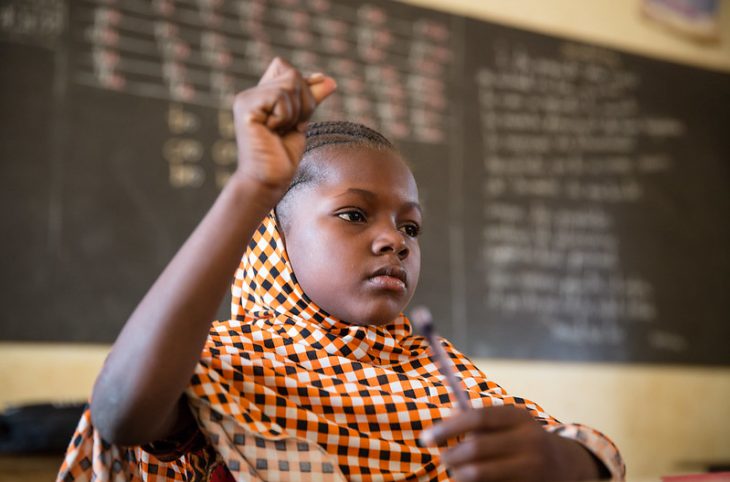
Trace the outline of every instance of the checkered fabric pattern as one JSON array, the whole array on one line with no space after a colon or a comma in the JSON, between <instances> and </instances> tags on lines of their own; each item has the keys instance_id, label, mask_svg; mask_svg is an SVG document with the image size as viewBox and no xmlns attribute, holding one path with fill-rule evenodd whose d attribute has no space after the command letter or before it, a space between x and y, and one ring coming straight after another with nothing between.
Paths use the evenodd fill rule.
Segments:
<instances>
[{"instance_id":1,"label":"checkered fabric pattern","mask_svg":"<svg viewBox=\"0 0 730 482\"><path fill-rule=\"evenodd\" d=\"M110 473L108 466L124 460L125 474L135 474L128 480L160 480L149 472L150 463L169 474L169 480L204 480L205 469L192 470L194 462L208 468L222 461L236 480L383 480L449 480L449 475L439 460L439 449L420 446L418 439L422 431L450 414L455 407L448 385L437 369L424 338L413 334L409 321L402 315L385 326L354 326L331 317L304 294L291 269L273 213L266 218L251 240L234 279L231 320L214 323L186 394L207 443L214 451L178 451L176 459L164 463L138 447L125 451L103 444L88 424L88 415L81 423L68 452L58 480L91 480L86 474ZM602 460L617 479L623 478L625 469L617 449L605 436L584 426L560 424L532 401L509 395L480 371L445 339L442 345L453 360L473 407L511 404L528 410L546 429L580 442ZM99 472L88 466L81 471L81 456L93 459L105 458Z\"/></svg>"},{"instance_id":2,"label":"checkered fabric pattern","mask_svg":"<svg viewBox=\"0 0 730 482\"><path fill-rule=\"evenodd\" d=\"M138 447L120 447L105 442L91 424L90 410L87 408L83 414L67 450L62 466L57 477L57 482L100 482L147 481L152 482L175 481L208 481L217 464L223 463L211 447L206 447L193 451L182 450L176 459L165 462Z\"/></svg>"}]
</instances>

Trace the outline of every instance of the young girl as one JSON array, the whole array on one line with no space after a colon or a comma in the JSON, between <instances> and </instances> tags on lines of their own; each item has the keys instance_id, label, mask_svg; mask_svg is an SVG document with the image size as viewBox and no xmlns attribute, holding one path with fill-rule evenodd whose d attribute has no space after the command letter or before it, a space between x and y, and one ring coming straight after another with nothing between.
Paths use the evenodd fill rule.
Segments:
<instances>
[{"instance_id":1,"label":"young girl","mask_svg":"<svg viewBox=\"0 0 730 482\"><path fill-rule=\"evenodd\" d=\"M601 434L581 425L559 423L531 401L508 395L447 342L442 342L457 368L473 409L457 411L443 376L438 372L423 338L415 335L402 312L416 289L420 266L418 236L422 222L416 183L407 165L387 139L364 126L343 122L306 124L318 104L335 90L334 80L319 73L306 78L284 61L275 58L257 86L239 94L233 103L240 165L204 219L158 279L123 328L95 384L90 409L84 414L67 452L57 480L462 480L582 480L624 476L623 462L613 444ZM209 323L235 270L231 320Z\"/></svg>"}]
</instances>

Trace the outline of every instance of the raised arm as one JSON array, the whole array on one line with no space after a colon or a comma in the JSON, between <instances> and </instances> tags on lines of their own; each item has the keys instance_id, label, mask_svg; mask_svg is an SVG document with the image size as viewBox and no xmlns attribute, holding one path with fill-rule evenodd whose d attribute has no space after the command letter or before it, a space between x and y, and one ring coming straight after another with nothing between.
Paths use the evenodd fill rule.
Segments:
<instances>
[{"instance_id":1,"label":"raised arm","mask_svg":"<svg viewBox=\"0 0 730 482\"><path fill-rule=\"evenodd\" d=\"M92 422L106 441L123 445L137 445L164 438L191 419L186 407L178 402L193 372L217 308L239 263L246 244L263 218L278 202L292 179L304 149L306 123L319 103L335 90L335 81L321 74L303 78L297 70L280 59L274 59L257 86L238 94L234 102L234 113L239 163L236 171L224 188L209 211L147 293L124 326L94 386L91 407Z\"/></svg>"}]
</instances>

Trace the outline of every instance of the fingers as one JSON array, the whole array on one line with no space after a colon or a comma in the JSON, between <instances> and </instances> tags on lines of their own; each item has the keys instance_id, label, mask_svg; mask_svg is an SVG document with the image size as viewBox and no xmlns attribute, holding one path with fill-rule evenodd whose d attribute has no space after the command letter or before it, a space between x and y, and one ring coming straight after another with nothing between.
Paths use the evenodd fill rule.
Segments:
<instances>
[{"instance_id":1,"label":"fingers","mask_svg":"<svg viewBox=\"0 0 730 482\"><path fill-rule=\"evenodd\" d=\"M283 59L279 57L275 57L270 63L259 81L258 85L261 85L274 79L280 76L280 75L288 70L295 70L293 66Z\"/></svg>"},{"instance_id":2,"label":"fingers","mask_svg":"<svg viewBox=\"0 0 730 482\"><path fill-rule=\"evenodd\" d=\"M336 84L333 79L322 74L317 74L304 78L298 70L285 61L277 57L270 64L259 82L258 89L262 94L258 100L257 105L258 111L253 113L253 119L282 134L297 129L302 130L313 113L319 103L336 90Z\"/></svg>"},{"instance_id":3,"label":"fingers","mask_svg":"<svg viewBox=\"0 0 730 482\"><path fill-rule=\"evenodd\" d=\"M467 438L457 445L450 449L444 450L441 454L442 460L446 465L454 467L462 465L506 456L514 451L519 444L519 436L511 431L503 432L481 434Z\"/></svg>"},{"instance_id":4,"label":"fingers","mask_svg":"<svg viewBox=\"0 0 730 482\"><path fill-rule=\"evenodd\" d=\"M458 412L423 433L420 440L426 445L442 445L449 439L465 435L474 432L491 432L508 430L520 424L532 421L532 417L527 411L510 406L498 406Z\"/></svg>"},{"instance_id":5,"label":"fingers","mask_svg":"<svg viewBox=\"0 0 730 482\"><path fill-rule=\"evenodd\" d=\"M334 79L321 73L316 73L311 75L307 79L307 83L316 103L319 104L336 90L337 85Z\"/></svg>"},{"instance_id":6,"label":"fingers","mask_svg":"<svg viewBox=\"0 0 730 482\"><path fill-rule=\"evenodd\" d=\"M457 444L448 449L443 449L441 456L442 462L450 469L454 479L460 481L541 480L546 473L557 473L554 454L550 441L550 436L557 437L546 432L528 411L511 406L497 406L459 412L430 429L423 442L433 445L445 444L449 439L462 438Z\"/></svg>"},{"instance_id":7,"label":"fingers","mask_svg":"<svg viewBox=\"0 0 730 482\"><path fill-rule=\"evenodd\" d=\"M285 90L275 86L270 86L264 87L259 87L239 93L235 98L233 106L235 117L247 123L265 124L268 128L271 123L275 128L280 127L284 127L291 116L292 104L288 94Z\"/></svg>"},{"instance_id":8,"label":"fingers","mask_svg":"<svg viewBox=\"0 0 730 482\"><path fill-rule=\"evenodd\" d=\"M512 458L500 459L468 464L452 468L451 473L455 481L462 482L493 481L540 480L542 477L530 477L530 468L531 464L530 460L523 457L514 457Z\"/></svg>"},{"instance_id":9,"label":"fingers","mask_svg":"<svg viewBox=\"0 0 730 482\"><path fill-rule=\"evenodd\" d=\"M312 112L303 113L301 98L301 82L294 78L300 74L294 71L281 80L273 82L261 87L269 91L268 102L264 107L264 112L266 115L266 119L263 123L270 129L283 133L293 130L299 123L304 122L308 119Z\"/></svg>"}]
</instances>

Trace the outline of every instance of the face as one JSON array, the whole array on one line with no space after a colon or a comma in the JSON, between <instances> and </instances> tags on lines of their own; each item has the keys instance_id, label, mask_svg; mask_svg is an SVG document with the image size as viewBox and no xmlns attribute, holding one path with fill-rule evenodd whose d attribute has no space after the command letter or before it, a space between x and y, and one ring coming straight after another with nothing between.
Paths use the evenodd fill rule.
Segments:
<instances>
[{"instance_id":1,"label":"face","mask_svg":"<svg viewBox=\"0 0 730 482\"><path fill-rule=\"evenodd\" d=\"M395 319L405 307L414 293L420 274L420 251L418 237L422 221L415 179L402 158L396 153L357 146L337 145L318 149L309 154L324 169L322 178L292 193L284 235L286 248L296 276L305 293L329 314L349 323L382 325Z\"/></svg>"}]
</instances>

